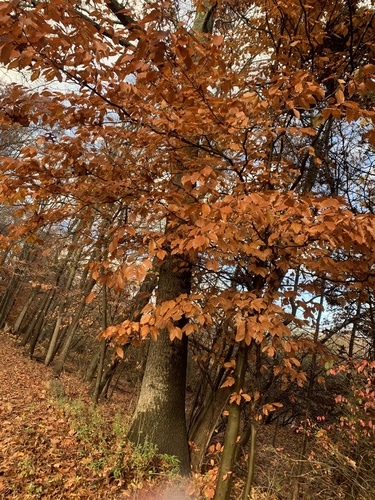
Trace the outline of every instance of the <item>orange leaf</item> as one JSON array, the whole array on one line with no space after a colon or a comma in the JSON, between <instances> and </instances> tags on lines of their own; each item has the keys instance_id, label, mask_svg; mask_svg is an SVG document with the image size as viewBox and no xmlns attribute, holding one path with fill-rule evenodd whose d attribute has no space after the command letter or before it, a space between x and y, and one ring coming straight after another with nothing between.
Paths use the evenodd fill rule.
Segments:
<instances>
[{"instance_id":1,"label":"orange leaf","mask_svg":"<svg viewBox=\"0 0 375 500\"><path fill-rule=\"evenodd\" d=\"M136 268L136 273L135 271L137 281L140 282L142 282L145 277L147 273L147 271L146 267L142 264Z\"/></svg>"},{"instance_id":2,"label":"orange leaf","mask_svg":"<svg viewBox=\"0 0 375 500\"><path fill-rule=\"evenodd\" d=\"M207 244L208 241L206 237L201 235L200 235L193 239L192 246L195 250L196 249L202 246Z\"/></svg>"},{"instance_id":3,"label":"orange leaf","mask_svg":"<svg viewBox=\"0 0 375 500\"><path fill-rule=\"evenodd\" d=\"M242 321L238 326L237 329L236 337L236 341L238 342L242 341L245 337L245 322Z\"/></svg>"},{"instance_id":4,"label":"orange leaf","mask_svg":"<svg viewBox=\"0 0 375 500\"><path fill-rule=\"evenodd\" d=\"M215 490L213 488L209 487L204 489L204 493L205 497L209 499L213 498L215 494Z\"/></svg>"},{"instance_id":5,"label":"orange leaf","mask_svg":"<svg viewBox=\"0 0 375 500\"><path fill-rule=\"evenodd\" d=\"M183 332L187 335L189 335L194 332L195 328L193 327L195 326L189 323L183 327Z\"/></svg>"},{"instance_id":6,"label":"orange leaf","mask_svg":"<svg viewBox=\"0 0 375 500\"><path fill-rule=\"evenodd\" d=\"M202 215L205 216L209 215L211 211L211 209L209 205L207 204L203 204L202 207Z\"/></svg>"},{"instance_id":7,"label":"orange leaf","mask_svg":"<svg viewBox=\"0 0 375 500\"><path fill-rule=\"evenodd\" d=\"M235 382L235 378L231 376L229 376L221 386L221 388L228 387L229 387L233 386Z\"/></svg>"},{"instance_id":8,"label":"orange leaf","mask_svg":"<svg viewBox=\"0 0 375 500\"><path fill-rule=\"evenodd\" d=\"M95 296L96 296L96 292L94 291L93 291L86 297L85 301L87 305L88 304L91 303Z\"/></svg>"},{"instance_id":9,"label":"orange leaf","mask_svg":"<svg viewBox=\"0 0 375 500\"><path fill-rule=\"evenodd\" d=\"M218 47L223 43L224 37L225 36L219 35L214 35L212 39L212 43L217 47Z\"/></svg>"},{"instance_id":10,"label":"orange leaf","mask_svg":"<svg viewBox=\"0 0 375 500\"><path fill-rule=\"evenodd\" d=\"M336 91L335 96L338 104L341 104L345 101L345 97L343 91L340 89Z\"/></svg>"},{"instance_id":11,"label":"orange leaf","mask_svg":"<svg viewBox=\"0 0 375 500\"><path fill-rule=\"evenodd\" d=\"M157 257L161 260L163 260L167 254L167 252L165 250L159 249L156 255L157 255Z\"/></svg>"}]
</instances>

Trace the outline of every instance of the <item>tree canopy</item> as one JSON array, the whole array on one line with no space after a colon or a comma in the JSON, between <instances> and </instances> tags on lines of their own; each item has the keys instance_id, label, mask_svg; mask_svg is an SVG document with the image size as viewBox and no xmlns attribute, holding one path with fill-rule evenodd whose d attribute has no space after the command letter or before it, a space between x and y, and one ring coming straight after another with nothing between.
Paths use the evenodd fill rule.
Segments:
<instances>
[{"instance_id":1,"label":"tree canopy","mask_svg":"<svg viewBox=\"0 0 375 500\"><path fill-rule=\"evenodd\" d=\"M138 313L106 328L104 335L120 345L150 337L157 341L160 331L167 331L171 340L204 334L220 324L222 338L248 351L261 352L263 370L303 384L307 377L298 368L297 352L313 348L311 339L294 339L290 326L305 326L319 306L306 298L319 295L323 284L344 290L347 298L360 295L364 301L374 286L375 217L373 211L375 123L374 96L375 11L372 3L347 0L236 1L154 2L120 4L117 0L60 1L16 1L0 3L0 62L8 68L29 69L31 80L45 82L40 90L28 91L15 84L2 99L0 128L4 131L30 126L39 130L34 144L26 144L17 158L4 154L1 159L2 204L17 204L22 222L11 229L9 239L32 233L42 225L80 218L88 239L95 241L99 219L105 220L104 274L92 264L93 278L111 288L122 291L129 283L137 289L150 273L168 267L170 275L182 276L185 283L177 294L147 301ZM235 387L231 402L254 397L255 391L242 395L237 372L226 383ZM58 80L62 87L51 91L47 83Z\"/></svg>"}]
</instances>

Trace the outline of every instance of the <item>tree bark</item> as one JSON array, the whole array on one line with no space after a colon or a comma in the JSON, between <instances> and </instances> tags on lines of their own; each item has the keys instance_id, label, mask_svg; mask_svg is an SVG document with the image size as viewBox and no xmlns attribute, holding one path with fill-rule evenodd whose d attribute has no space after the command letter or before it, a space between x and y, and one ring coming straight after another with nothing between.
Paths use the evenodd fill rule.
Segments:
<instances>
[{"instance_id":1,"label":"tree bark","mask_svg":"<svg viewBox=\"0 0 375 500\"><path fill-rule=\"evenodd\" d=\"M201 384L197 394L197 398L194 405L189 423L189 431L188 435L189 441L193 443L191 451L191 462L192 470L199 470L201 466L208 446L216 426L221 414L224 409L231 392L230 387L221 388L222 384L227 376L228 371L223 365L231 360L233 354L234 344L230 345L225 357L224 362L219 362L220 364L213 369L213 377L209 373L209 363L207 363ZM223 332L218 331L216 341Z\"/></svg>"},{"instance_id":2,"label":"tree bark","mask_svg":"<svg viewBox=\"0 0 375 500\"><path fill-rule=\"evenodd\" d=\"M79 325L80 319L86 305L86 297L90 292L96 283L94 279L90 278L84 291L84 297L79 305L72 322L68 329L68 330L62 349L53 369L55 376L59 377L63 369L64 364L69 352L72 341Z\"/></svg>"},{"instance_id":3,"label":"tree bark","mask_svg":"<svg viewBox=\"0 0 375 500\"><path fill-rule=\"evenodd\" d=\"M66 307L67 303L67 299L64 295L68 293L73 283L74 277L75 277L79 261L83 248L81 247L75 252L71 269L66 283L63 290L63 295L60 301L58 309L57 317L54 328L52 336L50 340L45 359L45 365L48 366L52 362L57 350L56 348L58 343L61 325Z\"/></svg>"},{"instance_id":4,"label":"tree bark","mask_svg":"<svg viewBox=\"0 0 375 500\"><path fill-rule=\"evenodd\" d=\"M98 364L100 356L100 353L98 349L95 349L95 350L92 357L90 362L87 367L84 374L83 379L84 382L89 382L91 383L94 377Z\"/></svg>"},{"instance_id":5,"label":"tree bark","mask_svg":"<svg viewBox=\"0 0 375 500\"><path fill-rule=\"evenodd\" d=\"M191 465L193 470L200 470L208 445L212 437L215 428L222 412L228 400L230 393L230 388L223 388L213 392L211 388L207 388L210 393L209 400L204 402L201 414L199 416L197 423L189 434L189 441L194 442L194 447L191 451Z\"/></svg>"},{"instance_id":6,"label":"tree bark","mask_svg":"<svg viewBox=\"0 0 375 500\"><path fill-rule=\"evenodd\" d=\"M97 375L93 392L93 400L96 405L98 402L102 386L102 381L104 374L104 367L105 359L107 351L107 339L102 339L100 347L100 351L99 362L97 366ZM108 327L107 310L108 305L107 302L107 290L105 285L102 290L103 295L102 300L103 307L102 322L102 329L104 330Z\"/></svg>"},{"instance_id":7,"label":"tree bark","mask_svg":"<svg viewBox=\"0 0 375 500\"><path fill-rule=\"evenodd\" d=\"M247 477L245 486L243 494L243 500L251 500L251 490L254 476L255 466L255 458L256 444L257 430L255 421L251 419L250 426L251 435L250 440L250 445L248 461L248 466Z\"/></svg>"},{"instance_id":8,"label":"tree bark","mask_svg":"<svg viewBox=\"0 0 375 500\"><path fill-rule=\"evenodd\" d=\"M148 442L156 445L159 453L176 456L179 460L181 474L189 474L190 466L185 413L185 397L187 354L187 339L185 335L181 340L176 339L171 343L168 331L162 329L156 342L151 342L149 350L139 398L129 435L130 440L137 445L143 445ZM191 270L189 266L176 256L169 255L161 265L158 289L158 303L176 298L180 295L189 293L191 284ZM178 326L182 326L181 322Z\"/></svg>"},{"instance_id":9,"label":"tree bark","mask_svg":"<svg viewBox=\"0 0 375 500\"><path fill-rule=\"evenodd\" d=\"M26 314L29 307L34 300L35 298L38 294L41 288L39 284L38 286L33 288L28 298L18 316L14 324L14 333L18 333L21 327L22 322Z\"/></svg>"},{"instance_id":10,"label":"tree bark","mask_svg":"<svg viewBox=\"0 0 375 500\"><path fill-rule=\"evenodd\" d=\"M230 496L234 465L236 453L240 423L240 404L236 401L232 401L229 407L228 421L226 431L224 445L218 473L218 479L215 493L214 500L229 500ZM236 357L235 382L233 393L238 395L243 387L245 375L247 368L247 355L249 347L242 341Z\"/></svg>"}]
</instances>

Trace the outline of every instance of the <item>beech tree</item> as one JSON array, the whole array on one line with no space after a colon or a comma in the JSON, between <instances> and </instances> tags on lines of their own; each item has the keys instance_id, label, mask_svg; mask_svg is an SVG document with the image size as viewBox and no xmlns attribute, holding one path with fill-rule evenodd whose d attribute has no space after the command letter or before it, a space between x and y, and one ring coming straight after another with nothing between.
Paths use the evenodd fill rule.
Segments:
<instances>
[{"instance_id":1,"label":"beech tree","mask_svg":"<svg viewBox=\"0 0 375 500\"><path fill-rule=\"evenodd\" d=\"M145 377L130 436L137 442L152 441L163 452L178 456L183 473L189 470L184 394L188 335L199 335L215 323L226 322L221 334L234 347L225 368L232 371L224 384L231 389L227 431L215 498L229 498L239 430L241 400L251 403L253 417L276 409L271 403L262 404L262 393L267 387L258 376L246 389L245 376L249 362L257 363L258 375L267 374L303 384L307 376L299 369L298 352L313 349L312 340L292 337L291 324L302 326L313 313L306 294L320 295L321 283L339 283L347 290L373 289L375 217L350 195L351 174L346 170L347 183L343 183L343 154L353 142L353 130L359 137L348 165L371 176L370 161L359 156L362 142L371 156L375 142L373 98L374 85L374 4L347 0L239 1L158 2L132 6L112 0L79 2L72 0L58 0L52 3L15 1L0 4L0 61L9 68L31 69L31 79L62 82L62 91L39 90L46 103L44 113L33 113L31 104L36 95L14 86L12 102L8 102L1 115L2 128L31 122L68 131L56 140L52 132L39 135L36 146L25 146L18 158L2 157L3 204L25 199L32 213L22 231L31 231L47 221L80 217L84 222L109 205L121 206L120 214L107 224L106 259L100 264L110 271L101 277L97 268L92 277L120 291L128 281L140 289L153 272L158 276L155 291L137 313L106 329L103 335L121 345L151 337L152 341ZM309 282L288 286L289 280L301 270L310 276ZM63 206L42 210L40 201L53 199L64 200ZM249 496L253 465L251 461L244 499Z\"/></svg>"}]
</instances>

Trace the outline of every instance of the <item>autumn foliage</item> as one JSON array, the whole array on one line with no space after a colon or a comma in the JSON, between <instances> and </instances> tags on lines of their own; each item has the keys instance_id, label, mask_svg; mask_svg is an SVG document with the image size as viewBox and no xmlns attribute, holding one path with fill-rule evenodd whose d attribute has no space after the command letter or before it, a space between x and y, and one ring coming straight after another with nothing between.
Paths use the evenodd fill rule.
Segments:
<instances>
[{"instance_id":1,"label":"autumn foliage","mask_svg":"<svg viewBox=\"0 0 375 500\"><path fill-rule=\"evenodd\" d=\"M120 346L159 338L160 332L167 332L172 341L198 337L214 360L220 351L227 378L222 387L234 388L229 404L251 403L255 421L277 408L277 401L266 401L266 391L275 379L302 386L308 378L300 360L303 352L324 364L329 354L322 346L315 350L318 338L300 334L302 327L314 327L321 306L316 301L323 286L344 290L345 302L359 296L364 304L372 294L374 279L375 218L373 214L374 80L374 12L372 2L342 1L194 1L194 16L183 3L164 1L131 7L114 1L90 1L58 0L54 2L4 2L0 4L0 61L7 69L28 70L31 82L42 82L34 91L14 85L3 94L0 127L6 131L28 127L35 131L35 142L24 146L17 157L4 154L1 159L1 203L17 205L18 222L9 229L3 244L22 238L31 242L42 226L62 227L75 219L82 242L97 249L89 267L94 282L87 303L104 287L133 297L153 274L157 281L167 267L171 275L186 276L185 285L168 297L157 283L145 301L132 306L120 320L103 328L103 336ZM238 373L238 353L244 348L244 373ZM245 380L249 360L256 364L256 374Z\"/></svg>"}]
</instances>

